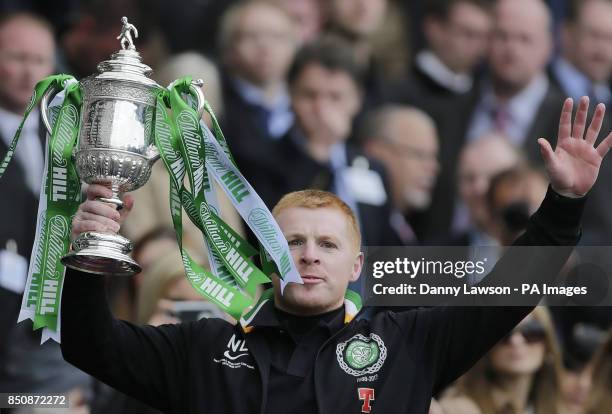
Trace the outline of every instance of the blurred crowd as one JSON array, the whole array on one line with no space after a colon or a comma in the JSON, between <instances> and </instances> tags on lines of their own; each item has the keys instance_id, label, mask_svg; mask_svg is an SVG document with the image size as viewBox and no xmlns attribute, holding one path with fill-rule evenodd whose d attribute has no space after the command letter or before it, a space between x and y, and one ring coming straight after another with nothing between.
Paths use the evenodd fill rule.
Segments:
<instances>
[{"instance_id":1,"label":"blurred crowd","mask_svg":"<svg viewBox=\"0 0 612 414\"><path fill-rule=\"evenodd\" d=\"M507 246L521 233L549 187L536 140L542 136L554 143L563 99L588 96L591 103L612 103L612 0L186 0L181 2L125 0L6 1L0 2L0 157L5 155L37 81L54 73L68 73L81 78L97 73L96 65L118 50L122 15L139 29L135 45L161 86L186 75L204 79L203 91L216 113L240 169L270 209L284 193L308 187L336 192L357 214L365 246L438 245ZM539 307L454 385L432 402L431 413L544 413L597 414L612 413L612 311L605 307ZM31 334L31 323L15 325L32 247L44 159L44 136L40 113L36 109L25 124L15 159L0 182L0 392L70 393L73 412L148 413L152 410L90 378L63 361L57 343L39 344L39 334ZM136 207L121 231L137 244L133 254L145 271L133 279L108 278L108 291L116 316L138 323L173 323L203 315L225 317L219 310L201 301L184 277L168 207L168 177L161 162L156 163L149 184L134 193ZM607 160L590 195L584 217L583 245L612 245L612 162ZM196 227L184 221L185 245L204 264L207 260ZM250 234L223 193L219 192L223 218L247 238ZM601 138L612 129L612 110L604 119Z\"/></svg>"}]
</instances>

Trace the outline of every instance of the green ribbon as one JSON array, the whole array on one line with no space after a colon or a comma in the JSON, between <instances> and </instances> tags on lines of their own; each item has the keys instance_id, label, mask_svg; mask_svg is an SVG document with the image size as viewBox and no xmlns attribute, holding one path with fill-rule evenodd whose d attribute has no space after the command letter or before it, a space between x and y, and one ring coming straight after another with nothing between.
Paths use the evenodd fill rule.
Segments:
<instances>
[{"instance_id":1,"label":"green ribbon","mask_svg":"<svg viewBox=\"0 0 612 414\"><path fill-rule=\"evenodd\" d=\"M245 308L241 304L246 301L252 306L257 286L270 281L268 275L280 268L279 274L282 280L288 274L293 275L288 280L299 280L299 275L291 259L286 241L267 208L238 171L213 111L207 101L202 104L212 117L214 134L202 123L191 98L191 77L186 77L174 82L170 88L158 96L156 120L156 143L163 161L171 176L171 209L174 225L187 273L194 272L195 267L186 251L182 247L182 228L179 224L183 207L192 222L202 231L211 266L211 273L200 268L197 272L198 276L188 276L194 287L237 319ZM264 272L254 265L250 257L258 255L258 250L254 248L221 219L213 186L214 182L221 186L239 212L251 227L256 227L255 233L266 248L274 247L273 255L267 256L270 260L264 261ZM218 298L212 298L218 291L242 303L237 305L228 300L220 304ZM219 169L211 165L211 161L225 159L218 162ZM202 289L204 280L207 288L214 285L214 290ZM214 181L209 176L209 167L213 170ZM190 187L183 185L186 176ZM187 96L187 103L182 97Z\"/></svg>"},{"instance_id":2,"label":"green ribbon","mask_svg":"<svg viewBox=\"0 0 612 414\"><path fill-rule=\"evenodd\" d=\"M8 150L0 164L0 178L2 177L14 155L21 133L23 127L30 113L35 106L38 105L44 94L48 89L53 88L59 90L63 89L64 82L69 79L73 79L73 76L61 74L48 77L37 83L29 104L28 105L25 111L23 119L18 128L8 149Z\"/></svg>"},{"instance_id":3,"label":"green ribbon","mask_svg":"<svg viewBox=\"0 0 612 414\"><path fill-rule=\"evenodd\" d=\"M158 96L155 132L155 140L162 159L170 175L170 207L180 249L188 280L196 290L238 320L244 309L253 303L253 297L259 284L270 280L252 264L247 255L257 253L252 247L219 218L217 206L208 205L206 194L212 191L211 185L205 166L204 149L198 114L181 99L181 94L189 92L190 79L185 79L178 82L167 92L163 92ZM193 261L182 245L182 211L183 207L196 226L203 232L205 244L209 252L209 261L215 272L209 272ZM183 183L186 174L189 181L189 189ZM168 103L169 108L165 107L164 102Z\"/></svg>"},{"instance_id":4,"label":"green ribbon","mask_svg":"<svg viewBox=\"0 0 612 414\"><path fill-rule=\"evenodd\" d=\"M29 271L23 298L19 320L28 318L34 321L34 329L45 328L52 332L57 332L60 300L65 269L60 260L63 255L68 252L70 241L70 225L72 215L76 212L80 199L80 184L76 170L71 160L73 147L77 141L81 102L81 94L77 83L72 83L64 90L65 96L60 109L55 109L54 116L55 120L52 132L46 147L45 181L41 191L36 239L33 248ZM67 75L54 75L37 83L30 102L27 107L22 121L0 166L0 178L4 174L15 152L23 126L32 110L40 101L45 93L52 89L58 91L63 90L65 85L74 78Z\"/></svg>"},{"instance_id":5,"label":"green ribbon","mask_svg":"<svg viewBox=\"0 0 612 414\"><path fill-rule=\"evenodd\" d=\"M65 268L60 259L69 251L70 243L71 219L76 212L80 202L80 183L76 169L72 159L72 152L78 138L80 113L82 99L79 85L75 83L69 86L66 90L65 98L54 125L47 156L48 168L45 189L47 197L47 206L43 236L41 240L41 246L36 247L42 251L42 258L39 269L40 273L32 276L42 280L41 294L36 305L36 311L34 321L34 330L44 327L57 332L61 293Z\"/></svg>"},{"instance_id":6,"label":"green ribbon","mask_svg":"<svg viewBox=\"0 0 612 414\"><path fill-rule=\"evenodd\" d=\"M264 273L269 274L275 272L281 279L281 291L288 282L301 283L301 279L293 261L286 241L278 225L261 199L237 168L213 112L209 105L205 103L204 108L210 114L213 125L214 134L202 123L206 153L206 163L208 170L226 193L236 209L257 238L261 247L260 251L266 253L261 255Z\"/></svg>"}]
</instances>

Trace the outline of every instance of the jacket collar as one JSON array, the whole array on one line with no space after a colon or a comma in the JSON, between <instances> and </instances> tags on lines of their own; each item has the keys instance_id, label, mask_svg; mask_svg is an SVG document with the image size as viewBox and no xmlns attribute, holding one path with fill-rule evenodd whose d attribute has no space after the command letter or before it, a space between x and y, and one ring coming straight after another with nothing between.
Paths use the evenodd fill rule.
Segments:
<instances>
[{"instance_id":1,"label":"jacket collar","mask_svg":"<svg viewBox=\"0 0 612 414\"><path fill-rule=\"evenodd\" d=\"M253 308L242 316L240 323L245 333L249 333L256 327L272 327L279 326L279 322L274 311L274 293L272 288L265 291L261 296L259 300ZM351 322L360 310L362 306L361 297L355 291L347 290L345 294L344 305L345 314L344 319L344 324Z\"/></svg>"}]
</instances>

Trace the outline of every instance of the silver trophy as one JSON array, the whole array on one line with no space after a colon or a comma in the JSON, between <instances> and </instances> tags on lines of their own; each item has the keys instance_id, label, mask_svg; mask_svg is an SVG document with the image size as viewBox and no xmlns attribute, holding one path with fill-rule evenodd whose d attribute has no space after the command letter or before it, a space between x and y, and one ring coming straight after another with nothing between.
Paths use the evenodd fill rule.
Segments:
<instances>
[{"instance_id":1,"label":"silver trophy","mask_svg":"<svg viewBox=\"0 0 612 414\"><path fill-rule=\"evenodd\" d=\"M149 180L153 163L159 159L159 153L154 145L154 129L156 97L161 87L147 76L151 73L151 68L141 62L141 57L134 46L132 35L138 37L137 29L123 16L121 34L117 37L121 44L121 50L111 56L110 60L100 63L97 68L100 73L81 80L83 107L81 113L79 137L74 159L80 179L87 184L100 184L112 189L113 195L109 198L100 198L101 201L116 205L118 210L122 208L121 194L138 189ZM94 274L131 275L140 272L141 268L128 254L133 248L131 241L119 235L94 232L84 232L73 241L73 251L62 258L62 263L68 267ZM47 111L48 103L55 91L49 91L41 100L42 119L50 134L52 128L48 119ZM195 81L191 88L196 95L200 112L204 101L200 87L202 81Z\"/></svg>"}]
</instances>

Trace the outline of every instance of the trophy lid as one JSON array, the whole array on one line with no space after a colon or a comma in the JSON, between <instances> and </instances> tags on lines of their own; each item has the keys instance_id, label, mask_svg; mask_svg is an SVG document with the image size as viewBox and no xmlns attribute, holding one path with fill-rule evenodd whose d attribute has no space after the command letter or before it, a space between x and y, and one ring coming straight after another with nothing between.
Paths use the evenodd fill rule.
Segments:
<instances>
[{"instance_id":1,"label":"trophy lid","mask_svg":"<svg viewBox=\"0 0 612 414\"><path fill-rule=\"evenodd\" d=\"M148 76L153 70L141 61L141 57L134 45L132 35L137 38L138 32L135 26L129 23L127 17L122 17L121 21L123 24L121 32L117 39L120 40L121 50L111 55L111 59L98 64L97 69L101 73L94 78L99 79L106 79L130 81L142 84L148 86L160 86Z\"/></svg>"}]
</instances>

